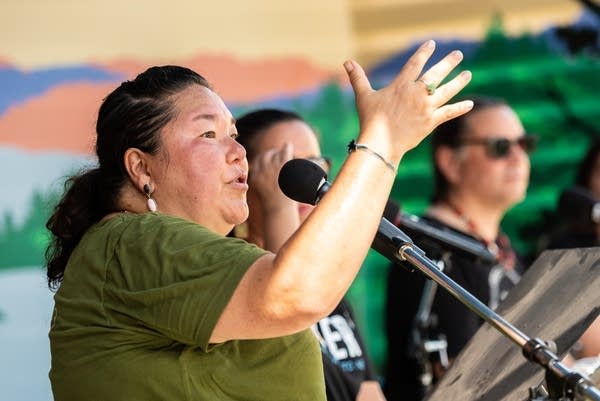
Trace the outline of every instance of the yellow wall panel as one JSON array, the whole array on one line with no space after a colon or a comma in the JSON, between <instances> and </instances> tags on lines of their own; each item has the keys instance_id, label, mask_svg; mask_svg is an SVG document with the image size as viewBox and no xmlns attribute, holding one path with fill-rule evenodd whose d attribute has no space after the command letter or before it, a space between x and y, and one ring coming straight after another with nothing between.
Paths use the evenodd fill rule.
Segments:
<instances>
[{"instance_id":1,"label":"yellow wall panel","mask_svg":"<svg viewBox=\"0 0 600 401\"><path fill-rule=\"evenodd\" d=\"M352 54L350 40L350 21L345 0L305 0L296 3L283 1L263 0L244 1L228 0L217 1L163 0L126 1L120 0L2 0L0 7L0 57L22 66L35 67L93 60L103 60L121 56L129 56L145 59L183 57L203 52L224 53L251 58L264 57L301 56L323 66L340 66L344 59Z\"/></svg>"},{"instance_id":2,"label":"yellow wall panel","mask_svg":"<svg viewBox=\"0 0 600 401\"><path fill-rule=\"evenodd\" d=\"M276 0L224 0L220 1L162 0L49 0L2 0L0 7L0 58L23 67L35 67L128 57L152 60L180 58L204 52L229 54L242 58L251 58L299 56L319 66L339 69L344 59L354 57L367 65L378 61L414 41L435 36L479 38L486 30L494 13L503 14L507 32L536 31L550 24L569 22L581 11L577 1L569 0L305 0L299 3Z\"/></svg>"}]
</instances>

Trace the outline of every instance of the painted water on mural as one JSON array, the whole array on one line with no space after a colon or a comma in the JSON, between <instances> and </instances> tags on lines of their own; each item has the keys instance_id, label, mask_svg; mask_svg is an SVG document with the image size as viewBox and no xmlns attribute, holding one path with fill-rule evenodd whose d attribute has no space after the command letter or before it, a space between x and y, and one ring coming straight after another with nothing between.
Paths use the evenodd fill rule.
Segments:
<instances>
[{"instance_id":1,"label":"painted water on mural","mask_svg":"<svg viewBox=\"0 0 600 401\"><path fill-rule=\"evenodd\" d=\"M52 400L48 375L50 364L50 357L48 337L48 331L53 303L52 294L49 290L45 281L44 273L41 267L19 267L21 268L0 270L0 363L2 367L0 377L0 387L2 391L2 400L11 401L48 401Z\"/></svg>"}]
</instances>

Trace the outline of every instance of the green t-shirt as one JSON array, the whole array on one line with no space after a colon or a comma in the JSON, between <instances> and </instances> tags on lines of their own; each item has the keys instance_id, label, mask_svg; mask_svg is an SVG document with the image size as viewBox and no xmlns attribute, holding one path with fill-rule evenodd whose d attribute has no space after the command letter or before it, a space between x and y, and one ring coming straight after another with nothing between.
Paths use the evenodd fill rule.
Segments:
<instances>
[{"instance_id":1,"label":"green t-shirt","mask_svg":"<svg viewBox=\"0 0 600 401\"><path fill-rule=\"evenodd\" d=\"M228 341L217 345L209 345L209 339L219 317L247 269L265 251L241 240L220 236L201 226L181 219L152 213L138 215L125 213L97 224L88 230L70 257L62 283L55 296L55 306L50 334L52 361L50 375L55 401L105 400L109 401L164 400L325 400L325 394L320 351L316 339L309 329L296 334L272 339Z\"/></svg>"}]
</instances>

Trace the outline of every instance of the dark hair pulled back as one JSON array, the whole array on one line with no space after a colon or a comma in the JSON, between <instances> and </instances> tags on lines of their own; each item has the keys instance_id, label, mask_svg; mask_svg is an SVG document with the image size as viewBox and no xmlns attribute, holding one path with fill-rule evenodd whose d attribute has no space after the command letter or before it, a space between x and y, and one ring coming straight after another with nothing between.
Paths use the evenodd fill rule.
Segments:
<instances>
[{"instance_id":1,"label":"dark hair pulled back","mask_svg":"<svg viewBox=\"0 0 600 401\"><path fill-rule=\"evenodd\" d=\"M121 189L128 179L128 175L124 165L124 154L127 149L136 148L153 155L159 150L161 130L175 117L174 96L190 86L196 84L212 89L207 80L188 68L176 66L150 67L131 81L125 81L105 98L99 110L96 128L96 151L98 166L70 178L65 182L65 193L56 206L46 225L52 236L46 252L47 276L49 287L53 289L57 288L62 280L66 266L71 254L88 228L99 221L108 214L119 210L118 199Z\"/></svg>"}]
</instances>

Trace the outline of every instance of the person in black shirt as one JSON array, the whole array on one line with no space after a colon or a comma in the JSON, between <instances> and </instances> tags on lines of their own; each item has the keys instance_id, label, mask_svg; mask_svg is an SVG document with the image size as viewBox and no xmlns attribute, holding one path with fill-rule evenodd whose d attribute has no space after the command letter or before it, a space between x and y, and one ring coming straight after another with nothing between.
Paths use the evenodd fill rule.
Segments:
<instances>
[{"instance_id":1,"label":"person in black shirt","mask_svg":"<svg viewBox=\"0 0 600 401\"><path fill-rule=\"evenodd\" d=\"M236 125L239 133L238 141L245 147L250 166L249 170L250 182L248 194L249 217L246 223L236 228L236 235L274 252L292 235L299 225L313 210L313 206L295 202L284 196L279 189L277 183L277 175L282 165L291 158L303 158L315 162L328 173L330 166L329 160L321 155L317 135L307 123L297 114L289 111L276 109L262 109L247 114L237 119ZM355 322L349 302L342 298L335 310L312 326L321 347L324 370L326 392L328 401L386 401L366 354L366 349Z\"/></svg>"},{"instance_id":2,"label":"person in black shirt","mask_svg":"<svg viewBox=\"0 0 600 401\"><path fill-rule=\"evenodd\" d=\"M321 345L323 360L327 397L328 401L371 400L385 400L373 369L366 354L366 348L354 319L353 313L350 305L344 297L331 314L327 317L319 321L313 328Z\"/></svg>"},{"instance_id":3,"label":"person in black shirt","mask_svg":"<svg viewBox=\"0 0 600 401\"><path fill-rule=\"evenodd\" d=\"M495 256L494 262L487 262L465 253L458 253L428 238L413 238L416 244L425 251L427 256L442 266L448 276L488 306L494 309L520 277L521 266L508 238L500 229L500 222L509 208L524 198L529 181L530 165L528 154L534 147L537 138L526 134L520 120L514 111L501 99L474 98L474 107L471 112L451 122L441 125L432 136L432 148L435 177L435 189L432 201L424 216L426 222L439 228L478 241ZM388 342L388 358L386 367L385 392L389 400L419 400L425 396L431 382L441 377L445 370L479 328L483 320L443 289L437 289L431 307L430 319L420 327L413 325L426 280L420 272L411 272L404 266L393 266L389 273L386 312L386 326ZM433 353L423 352L423 341L428 339L439 340L438 345L448 344Z\"/></svg>"}]
</instances>

